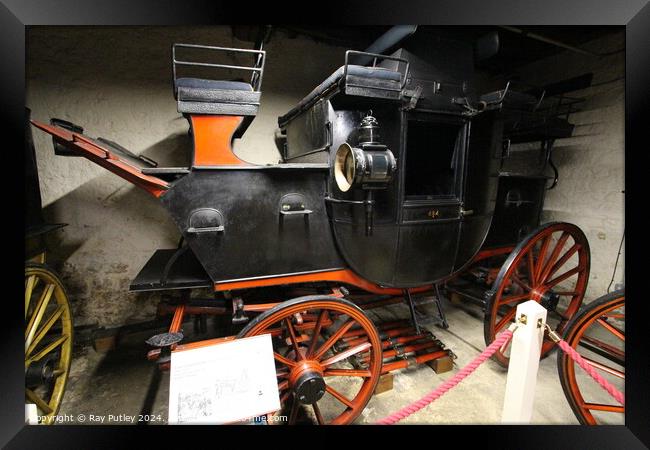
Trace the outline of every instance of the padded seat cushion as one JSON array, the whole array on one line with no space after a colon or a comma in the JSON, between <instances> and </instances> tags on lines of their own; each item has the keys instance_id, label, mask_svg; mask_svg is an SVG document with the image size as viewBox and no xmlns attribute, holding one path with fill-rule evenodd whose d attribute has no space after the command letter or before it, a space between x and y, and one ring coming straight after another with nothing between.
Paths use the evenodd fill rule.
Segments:
<instances>
[{"instance_id":1,"label":"padded seat cushion","mask_svg":"<svg viewBox=\"0 0 650 450\"><path fill-rule=\"evenodd\" d=\"M176 81L176 87L177 91L181 87L185 88L209 90L228 90L249 91L253 91L252 87L249 83L234 81L213 80L194 78L178 78Z\"/></svg>"},{"instance_id":2,"label":"padded seat cushion","mask_svg":"<svg viewBox=\"0 0 650 450\"><path fill-rule=\"evenodd\" d=\"M278 121L281 126L305 106L319 97L342 79L344 74L345 66L341 66L297 104L293 109L283 116L279 117ZM355 65L348 65L347 75L362 78L384 81L394 84L400 84L402 75L400 72L380 67L370 67Z\"/></svg>"},{"instance_id":3,"label":"padded seat cushion","mask_svg":"<svg viewBox=\"0 0 650 450\"><path fill-rule=\"evenodd\" d=\"M238 81L230 81L193 78L178 78L175 82L176 94L179 112L194 114L210 114L256 116L259 106L261 92L253 90L251 84Z\"/></svg>"}]
</instances>

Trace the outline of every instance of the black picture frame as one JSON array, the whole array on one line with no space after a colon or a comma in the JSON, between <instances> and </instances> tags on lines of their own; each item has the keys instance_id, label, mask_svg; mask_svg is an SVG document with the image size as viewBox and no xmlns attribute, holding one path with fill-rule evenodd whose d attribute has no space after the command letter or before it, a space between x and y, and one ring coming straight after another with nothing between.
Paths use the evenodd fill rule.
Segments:
<instances>
[{"instance_id":1,"label":"black picture frame","mask_svg":"<svg viewBox=\"0 0 650 450\"><path fill-rule=\"evenodd\" d=\"M232 3L199 0L181 1L157 0L3 0L0 6L0 42L2 118L2 198L5 245L3 323L1 327L2 395L0 399L0 443L8 449L31 448L113 448L138 446L143 437L149 446L171 441L172 435L181 434L187 445L237 445L251 438L262 438L266 444L283 445L305 430L282 430L278 427L250 427L246 430L220 427L171 427L81 426L29 427L24 425L24 379L21 337L23 333L19 297L23 224L24 199L13 191L22 184L25 90L25 27L32 25L202 25L237 23L302 23L308 18L319 23L372 24L416 23L438 25L493 25L497 24L552 25L624 25L626 29L626 161L634 161L625 168L627 243L626 260L627 332L631 344L626 353L626 426L489 426L383 427L348 427L344 429L310 429L305 432L317 438L321 433L335 446L354 438L387 439L386 433L410 446L463 442L473 434L481 447L510 448L578 449L647 448L650 444L650 359L646 303L640 293L643 288L645 216L644 170L647 166L648 114L650 107L650 5L647 0L628 0L613 2L602 0L487 0L400 1L377 0L327 4ZM311 445L312 438L298 445Z\"/></svg>"}]
</instances>

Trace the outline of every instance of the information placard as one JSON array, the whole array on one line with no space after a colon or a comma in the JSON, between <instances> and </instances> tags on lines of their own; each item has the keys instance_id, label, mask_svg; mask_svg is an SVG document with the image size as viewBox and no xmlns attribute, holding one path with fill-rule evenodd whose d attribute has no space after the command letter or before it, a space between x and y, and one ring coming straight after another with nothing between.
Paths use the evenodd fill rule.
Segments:
<instances>
[{"instance_id":1,"label":"information placard","mask_svg":"<svg viewBox=\"0 0 650 450\"><path fill-rule=\"evenodd\" d=\"M168 424L217 424L232 423L279 410L280 406L276 372L270 334L237 339L203 347L173 352L171 358Z\"/></svg>"}]
</instances>

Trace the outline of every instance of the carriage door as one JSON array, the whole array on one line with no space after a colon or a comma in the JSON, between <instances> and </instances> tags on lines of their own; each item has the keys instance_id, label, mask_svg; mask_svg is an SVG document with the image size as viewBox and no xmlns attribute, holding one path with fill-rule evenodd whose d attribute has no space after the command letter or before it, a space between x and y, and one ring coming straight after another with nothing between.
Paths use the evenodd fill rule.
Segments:
<instances>
[{"instance_id":1,"label":"carriage door","mask_svg":"<svg viewBox=\"0 0 650 450\"><path fill-rule=\"evenodd\" d=\"M401 204L399 222L400 229L395 282L402 284L432 282L443 278L452 272L456 256L461 216L464 159L468 128L465 118L418 112L408 112L403 117L403 143L400 161Z\"/></svg>"}]
</instances>

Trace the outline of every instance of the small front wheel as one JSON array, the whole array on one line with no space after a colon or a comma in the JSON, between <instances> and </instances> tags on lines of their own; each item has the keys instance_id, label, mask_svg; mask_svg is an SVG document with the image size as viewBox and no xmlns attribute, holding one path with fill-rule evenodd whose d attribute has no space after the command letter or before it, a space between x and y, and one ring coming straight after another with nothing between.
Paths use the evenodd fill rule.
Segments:
<instances>
[{"instance_id":1,"label":"small front wheel","mask_svg":"<svg viewBox=\"0 0 650 450\"><path fill-rule=\"evenodd\" d=\"M382 343L374 324L359 307L346 300L329 296L304 296L281 303L252 320L236 337L240 338L268 334L272 335L281 406L288 412L288 424L295 424L300 410L304 405L307 415L311 410L312 420L319 424L350 424L358 417L371 398L381 375L382 363Z\"/></svg>"}]
</instances>

